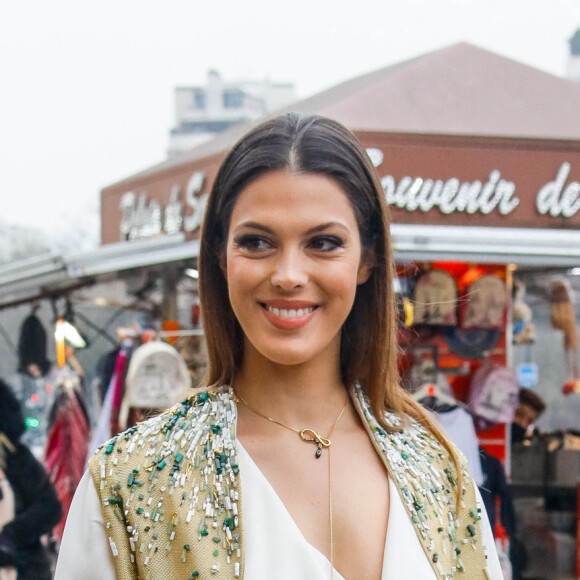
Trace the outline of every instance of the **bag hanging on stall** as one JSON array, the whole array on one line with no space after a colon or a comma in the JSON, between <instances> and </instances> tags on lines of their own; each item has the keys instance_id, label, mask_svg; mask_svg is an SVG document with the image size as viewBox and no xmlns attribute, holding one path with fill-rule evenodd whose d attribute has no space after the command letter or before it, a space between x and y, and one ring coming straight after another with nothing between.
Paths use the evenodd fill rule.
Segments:
<instances>
[{"instance_id":1,"label":"bag hanging on stall","mask_svg":"<svg viewBox=\"0 0 580 580\"><path fill-rule=\"evenodd\" d=\"M438 325L444 325L453 326L457 325L457 300L458 296L456 280L452 275L442 270L432 269L421 274L417 280L413 299L414 305L413 324Z\"/></svg>"},{"instance_id":2,"label":"bag hanging on stall","mask_svg":"<svg viewBox=\"0 0 580 580\"><path fill-rule=\"evenodd\" d=\"M474 421L477 429L486 429L498 423L507 423L512 421L518 401L519 386L515 370L511 368L495 364L486 357L482 365L474 374L470 385L468 403L468 408L474 417Z\"/></svg>"},{"instance_id":3,"label":"bag hanging on stall","mask_svg":"<svg viewBox=\"0 0 580 580\"><path fill-rule=\"evenodd\" d=\"M191 386L191 377L186 364L180 353L171 345L158 340L154 340L141 345L134 351L128 368L126 380L126 390L121 407L119 417L119 422L122 429L128 428L152 413L156 414L176 403L179 399Z\"/></svg>"},{"instance_id":4,"label":"bag hanging on stall","mask_svg":"<svg viewBox=\"0 0 580 580\"><path fill-rule=\"evenodd\" d=\"M461 323L461 329L504 329L507 323L508 297L508 291L504 280L494 275L483 275L469 285L460 305Z\"/></svg>"}]
</instances>

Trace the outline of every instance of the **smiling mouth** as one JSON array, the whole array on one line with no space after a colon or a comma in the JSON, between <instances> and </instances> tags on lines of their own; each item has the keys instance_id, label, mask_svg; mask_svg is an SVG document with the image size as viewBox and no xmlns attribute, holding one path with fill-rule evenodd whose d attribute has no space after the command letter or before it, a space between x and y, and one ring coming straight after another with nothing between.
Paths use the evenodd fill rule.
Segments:
<instances>
[{"instance_id":1,"label":"smiling mouth","mask_svg":"<svg viewBox=\"0 0 580 580\"><path fill-rule=\"evenodd\" d=\"M293 309L281 309L270 306L266 304L262 304L262 307L269 312L273 314L282 318L289 319L296 318L310 314L319 307L315 306L305 308Z\"/></svg>"}]
</instances>

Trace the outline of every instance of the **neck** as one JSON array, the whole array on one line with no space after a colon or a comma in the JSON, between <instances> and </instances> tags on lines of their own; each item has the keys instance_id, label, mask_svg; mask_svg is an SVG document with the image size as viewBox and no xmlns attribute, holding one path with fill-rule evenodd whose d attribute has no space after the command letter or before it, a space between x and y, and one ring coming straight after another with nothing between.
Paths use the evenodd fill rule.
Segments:
<instances>
[{"instance_id":1,"label":"neck","mask_svg":"<svg viewBox=\"0 0 580 580\"><path fill-rule=\"evenodd\" d=\"M334 364L323 364L319 361L309 361L303 364L293 365L285 365L277 364L260 356L253 348L247 348L241 368L234 380L233 386L237 393L256 410L263 414L300 428L310 427L324 430L333 420L345 401L345 390L342 383L338 361Z\"/></svg>"}]
</instances>

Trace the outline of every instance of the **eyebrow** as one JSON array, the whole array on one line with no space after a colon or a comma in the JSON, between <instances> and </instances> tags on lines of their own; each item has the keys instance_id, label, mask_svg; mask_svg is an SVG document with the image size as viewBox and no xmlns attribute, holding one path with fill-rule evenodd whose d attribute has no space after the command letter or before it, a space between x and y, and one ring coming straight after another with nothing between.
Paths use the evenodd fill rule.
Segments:
<instances>
[{"instance_id":1,"label":"eyebrow","mask_svg":"<svg viewBox=\"0 0 580 580\"><path fill-rule=\"evenodd\" d=\"M307 230L305 234L309 235L321 232L334 227L338 227L348 233L349 228L340 222L331 221L319 224ZM258 222L252 221L244 222L235 227L235 231L245 228L255 229L270 234L275 234L274 230L267 226Z\"/></svg>"}]
</instances>

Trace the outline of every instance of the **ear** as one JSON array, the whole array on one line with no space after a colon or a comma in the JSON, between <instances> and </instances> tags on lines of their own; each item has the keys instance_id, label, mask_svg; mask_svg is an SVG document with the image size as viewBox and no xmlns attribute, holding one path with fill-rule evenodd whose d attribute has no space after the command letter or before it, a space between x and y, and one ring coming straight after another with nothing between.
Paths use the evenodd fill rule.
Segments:
<instances>
[{"instance_id":1,"label":"ear","mask_svg":"<svg viewBox=\"0 0 580 580\"><path fill-rule=\"evenodd\" d=\"M374 248L369 249L364 251L359 268L357 274L357 285L365 283L370 277L375 267L376 263L376 254Z\"/></svg>"}]
</instances>

